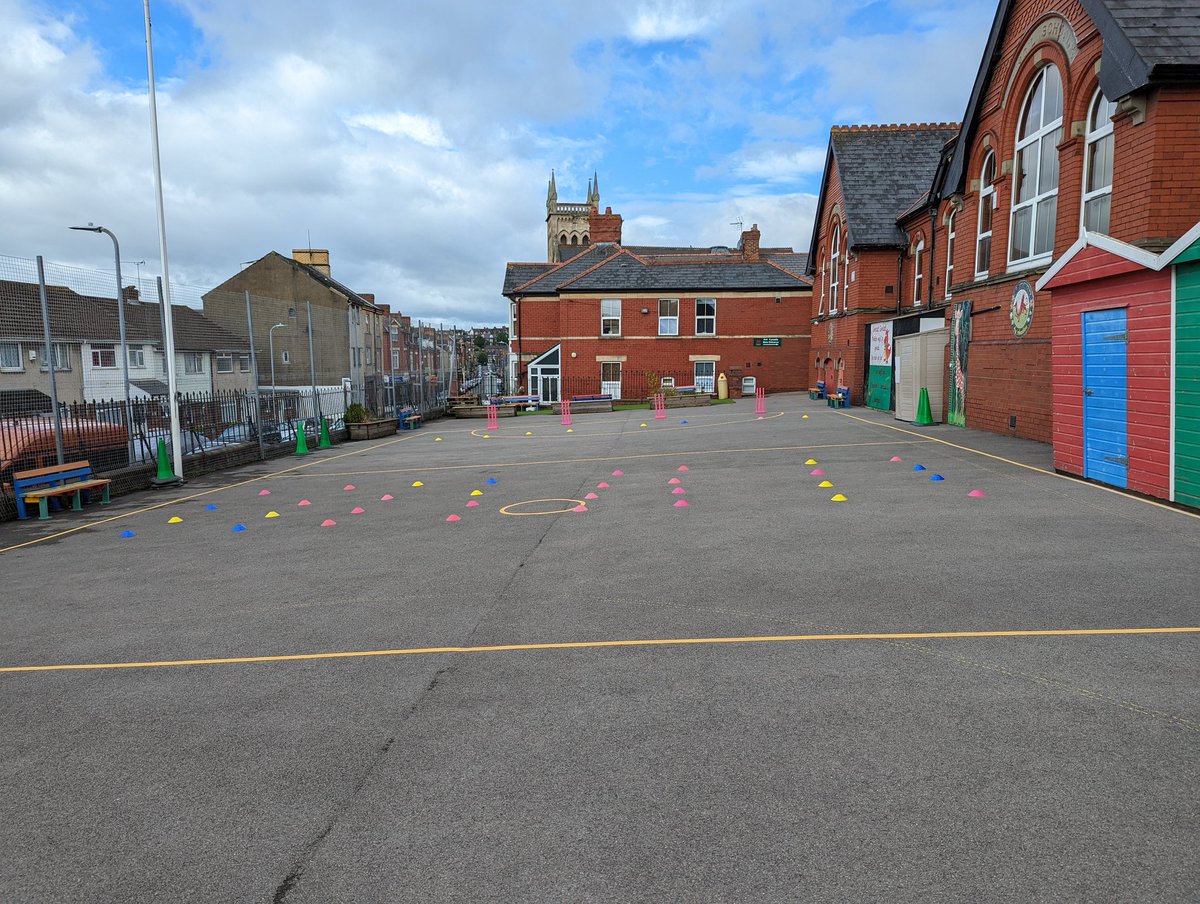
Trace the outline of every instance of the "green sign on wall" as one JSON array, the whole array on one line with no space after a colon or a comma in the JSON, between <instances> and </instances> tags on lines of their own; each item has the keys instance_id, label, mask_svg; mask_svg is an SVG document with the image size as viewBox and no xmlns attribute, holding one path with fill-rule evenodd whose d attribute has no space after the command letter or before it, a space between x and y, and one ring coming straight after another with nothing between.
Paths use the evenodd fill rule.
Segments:
<instances>
[{"instance_id":1,"label":"green sign on wall","mask_svg":"<svg viewBox=\"0 0 1200 904\"><path fill-rule=\"evenodd\" d=\"M755 347L781 347L781 338L777 337L772 337L770 338L754 338L753 343Z\"/></svg>"}]
</instances>

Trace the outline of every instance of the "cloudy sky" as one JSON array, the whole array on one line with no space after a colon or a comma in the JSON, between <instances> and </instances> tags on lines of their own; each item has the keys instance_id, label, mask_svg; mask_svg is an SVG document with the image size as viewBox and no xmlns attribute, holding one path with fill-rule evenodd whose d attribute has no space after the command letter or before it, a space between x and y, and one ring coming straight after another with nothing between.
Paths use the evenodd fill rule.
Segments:
<instances>
[{"instance_id":1,"label":"cloudy sky","mask_svg":"<svg viewBox=\"0 0 1200 904\"><path fill-rule=\"evenodd\" d=\"M561 201L584 201L588 177L598 172L602 203L624 216L624 239L631 244L733 244L739 220L759 224L765 245L806 249L831 124L948 121L961 119L996 0L649 0L597 5L481 0L381 3L358 0L152 0L153 37L171 281L209 288L265 253L309 246L330 249L334 277L413 317L465 326L504 322L507 308L499 294L505 262L545 260L545 187L554 168ZM119 235L123 261L145 261L140 274L160 272L152 170L143 7L139 0L0 0L0 20L7 35L0 74L0 254L112 271L112 249L105 238L67 231L70 224L96 222Z\"/></svg>"}]
</instances>

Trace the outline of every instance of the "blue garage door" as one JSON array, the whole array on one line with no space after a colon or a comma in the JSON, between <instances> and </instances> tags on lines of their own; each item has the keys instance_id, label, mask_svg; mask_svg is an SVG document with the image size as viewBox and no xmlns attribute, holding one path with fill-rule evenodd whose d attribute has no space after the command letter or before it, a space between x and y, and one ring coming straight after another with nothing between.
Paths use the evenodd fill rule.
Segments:
<instances>
[{"instance_id":1,"label":"blue garage door","mask_svg":"<svg viewBox=\"0 0 1200 904\"><path fill-rule=\"evenodd\" d=\"M1127 445L1127 340L1126 311L1122 309L1084 312L1083 319L1084 453L1085 457L1084 476L1120 487L1126 487L1128 470Z\"/></svg>"}]
</instances>

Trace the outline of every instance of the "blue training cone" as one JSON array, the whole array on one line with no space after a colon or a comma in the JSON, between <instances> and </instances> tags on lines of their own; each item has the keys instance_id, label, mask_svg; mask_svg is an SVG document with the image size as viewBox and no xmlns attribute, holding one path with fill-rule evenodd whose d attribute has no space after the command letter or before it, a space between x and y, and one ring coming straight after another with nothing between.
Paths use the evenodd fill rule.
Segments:
<instances>
[{"instance_id":1,"label":"blue training cone","mask_svg":"<svg viewBox=\"0 0 1200 904\"><path fill-rule=\"evenodd\" d=\"M938 474L934 474L928 478L932 481L943 481L944 477Z\"/></svg>"},{"instance_id":2,"label":"blue training cone","mask_svg":"<svg viewBox=\"0 0 1200 904\"><path fill-rule=\"evenodd\" d=\"M923 471L927 469L922 465L918 464L913 467L912 471Z\"/></svg>"},{"instance_id":3,"label":"blue training cone","mask_svg":"<svg viewBox=\"0 0 1200 904\"><path fill-rule=\"evenodd\" d=\"M120 537L124 539L134 538L136 535L134 531L130 530L126 530L120 534Z\"/></svg>"}]
</instances>

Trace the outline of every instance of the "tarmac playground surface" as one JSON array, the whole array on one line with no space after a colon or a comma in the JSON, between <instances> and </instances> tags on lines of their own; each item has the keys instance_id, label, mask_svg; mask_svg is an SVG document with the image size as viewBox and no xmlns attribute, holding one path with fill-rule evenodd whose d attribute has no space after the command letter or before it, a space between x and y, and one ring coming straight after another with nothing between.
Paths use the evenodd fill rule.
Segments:
<instances>
[{"instance_id":1,"label":"tarmac playground surface","mask_svg":"<svg viewBox=\"0 0 1200 904\"><path fill-rule=\"evenodd\" d=\"M707 408L575 416L570 434L556 416L505 419L489 434L482 421L438 421L393 437L240 468L40 522L0 523L0 902L712 901L1197 901L1200 891L1200 517L1053 473L1047 446L941 426L918 428L860 408L837 411L798 395L778 395L760 419L751 400Z\"/></svg>"}]
</instances>

